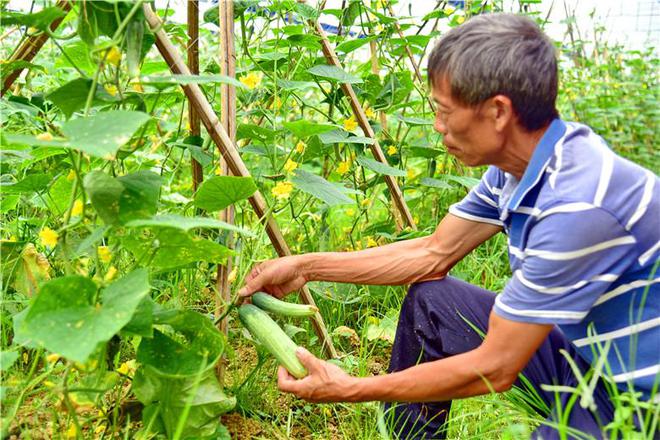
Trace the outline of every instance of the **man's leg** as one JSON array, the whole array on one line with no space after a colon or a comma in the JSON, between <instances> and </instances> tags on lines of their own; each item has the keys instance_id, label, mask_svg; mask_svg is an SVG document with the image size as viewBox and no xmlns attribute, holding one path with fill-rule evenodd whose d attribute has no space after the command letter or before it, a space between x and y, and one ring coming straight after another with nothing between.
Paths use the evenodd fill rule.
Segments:
<instances>
[{"instance_id":1,"label":"man's leg","mask_svg":"<svg viewBox=\"0 0 660 440\"><path fill-rule=\"evenodd\" d=\"M477 348L483 339L470 325L476 326L483 333L487 332L489 315L495 299L494 293L448 276L445 280L425 282L413 285L403 302L389 369L390 372L399 371L420 363L440 359ZM548 407L552 408L551 415L534 434L534 438L548 440L560 437L557 431L559 407L565 411L570 394L559 395L561 403L557 406L554 392L541 390L540 384L557 384L573 386L576 382L571 366L559 350L565 350L583 372L589 368L588 363L579 357L569 342L556 327L548 337L522 372ZM443 402L386 405L386 417L392 424L394 433L401 439L435 439L445 437L441 430L451 407L451 401ZM575 403L564 424L600 439L597 418L604 425L612 418L612 407L603 386L598 386L594 394L599 413L594 414ZM516 385L524 388L519 380Z\"/></svg>"},{"instance_id":2,"label":"man's leg","mask_svg":"<svg viewBox=\"0 0 660 440\"><path fill-rule=\"evenodd\" d=\"M412 285L403 302L390 361L389 372L396 372L421 363L439 359L469 351L479 346L482 341L481 336L470 327L460 315L484 332L487 327L488 319L496 294L451 277L442 280L425 282ZM393 432L399 439L430 439L443 438L442 429L452 404L448 402L400 404L386 405L386 418L393 428Z\"/></svg>"}]
</instances>

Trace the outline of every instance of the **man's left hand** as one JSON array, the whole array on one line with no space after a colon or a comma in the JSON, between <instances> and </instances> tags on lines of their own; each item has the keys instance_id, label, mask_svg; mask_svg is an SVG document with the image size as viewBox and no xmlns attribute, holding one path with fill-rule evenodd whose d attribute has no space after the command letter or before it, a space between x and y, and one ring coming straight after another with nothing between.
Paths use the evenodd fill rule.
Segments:
<instances>
[{"instance_id":1,"label":"man's left hand","mask_svg":"<svg viewBox=\"0 0 660 440\"><path fill-rule=\"evenodd\" d=\"M311 402L336 402L355 401L355 383L357 379L345 373L342 369L335 365L317 358L304 348L300 347L295 351L298 358L308 371L308 376L299 380L290 375L284 367L280 366L278 372L278 386L281 391L292 393L298 397Z\"/></svg>"}]
</instances>

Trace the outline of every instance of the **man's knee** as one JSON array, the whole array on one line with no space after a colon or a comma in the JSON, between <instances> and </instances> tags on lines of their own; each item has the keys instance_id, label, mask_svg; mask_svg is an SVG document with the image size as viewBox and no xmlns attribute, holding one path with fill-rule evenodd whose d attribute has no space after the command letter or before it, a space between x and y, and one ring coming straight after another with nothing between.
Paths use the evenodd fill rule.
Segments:
<instances>
[{"instance_id":1,"label":"man's knee","mask_svg":"<svg viewBox=\"0 0 660 440\"><path fill-rule=\"evenodd\" d=\"M404 301L404 307L421 307L427 310L432 303L435 309L438 307L443 308L447 304L454 303L451 299L457 292L455 279L450 277L446 277L442 279L426 281L412 284L409 289Z\"/></svg>"}]
</instances>

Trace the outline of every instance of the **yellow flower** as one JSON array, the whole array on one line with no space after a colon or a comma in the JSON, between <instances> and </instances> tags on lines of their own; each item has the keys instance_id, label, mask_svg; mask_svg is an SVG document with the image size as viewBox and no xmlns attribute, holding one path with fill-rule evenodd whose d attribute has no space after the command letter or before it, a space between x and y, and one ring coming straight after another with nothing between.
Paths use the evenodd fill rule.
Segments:
<instances>
[{"instance_id":1,"label":"yellow flower","mask_svg":"<svg viewBox=\"0 0 660 440\"><path fill-rule=\"evenodd\" d=\"M415 171L411 168L408 168L407 171L407 178L410 179L414 179L416 175Z\"/></svg>"},{"instance_id":2,"label":"yellow flower","mask_svg":"<svg viewBox=\"0 0 660 440\"><path fill-rule=\"evenodd\" d=\"M104 88L110 95L114 96L116 95L118 90L117 87L113 84L106 84L105 86L104 84Z\"/></svg>"},{"instance_id":3,"label":"yellow flower","mask_svg":"<svg viewBox=\"0 0 660 440\"><path fill-rule=\"evenodd\" d=\"M112 255L109 247L107 246L98 246L97 249L98 256L100 260L104 263L107 263L111 261L112 257Z\"/></svg>"},{"instance_id":4,"label":"yellow flower","mask_svg":"<svg viewBox=\"0 0 660 440\"><path fill-rule=\"evenodd\" d=\"M36 136L37 141L38 140L45 141L52 141L53 139L53 137L51 133L47 132L43 132Z\"/></svg>"},{"instance_id":5,"label":"yellow flower","mask_svg":"<svg viewBox=\"0 0 660 440\"><path fill-rule=\"evenodd\" d=\"M336 170L338 174L343 175L347 173L350 169L350 162L348 161L343 161L339 163L339 165Z\"/></svg>"},{"instance_id":6,"label":"yellow flower","mask_svg":"<svg viewBox=\"0 0 660 440\"><path fill-rule=\"evenodd\" d=\"M111 281L116 275L117 274L117 270L115 266L110 266L107 271L106 275L104 277L104 281L107 282Z\"/></svg>"},{"instance_id":7,"label":"yellow flower","mask_svg":"<svg viewBox=\"0 0 660 440\"><path fill-rule=\"evenodd\" d=\"M67 175L66 178L67 181L72 181L76 178L76 174L74 170L72 168Z\"/></svg>"},{"instance_id":8,"label":"yellow flower","mask_svg":"<svg viewBox=\"0 0 660 440\"><path fill-rule=\"evenodd\" d=\"M298 163L290 159L288 159L284 166L284 170L288 173L291 173L298 167Z\"/></svg>"},{"instance_id":9,"label":"yellow flower","mask_svg":"<svg viewBox=\"0 0 660 440\"><path fill-rule=\"evenodd\" d=\"M354 216L355 214L355 210L351 208L349 208L346 210L346 214L350 217Z\"/></svg>"},{"instance_id":10,"label":"yellow flower","mask_svg":"<svg viewBox=\"0 0 660 440\"><path fill-rule=\"evenodd\" d=\"M76 200L73 205L71 212L71 215L74 216L79 216L83 211L83 204L81 200Z\"/></svg>"},{"instance_id":11,"label":"yellow flower","mask_svg":"<svg viewBox=\"0 0 660 440\"><path fill-rule=\"evenodd\" d=\"M55 353L51 353L46 356L46 360L49 364L53 364L57 362L60 358L60 355Z\"/></svg>"},{"instance_id":12,"label":"yellow flower","mask_svg":"<svg viewBox=\"0 0 660 440\"><path fill-rule=\"evenodd\" d=\"M465 20L465 16L458 16L456 19L457 24L462 24Z\"/></svg>"},{"instance_id":13,"label":"yellow flower","mask_svg":"<svg viewBox=\"0 0 660 440\"><path fill-rule=\"evenodd\" d=\"M119 368L117 368L117 372L123 375L128 375L130 376L135 372L136 368L136 363L134 359L132 359L121 364Z\"/></svg>"},{"instance_id":14,"label":"yellow flower","mask_svg":"<svg viewBox=\"0 0 660 440\"><path fill-rule=\"evenodd\" d=\"M106 426L105 424L101 424L95 428L94 433L96 434L100 434L106 431Z\"/></svg>"},{"instance_id":15,"label":"yellow flower","mask_svg":"<svg viewBox=\"0 0 660 440\"><path fill-rule=\"evenodd\" d=\"M301 140L296 144L295 148L296 152L300 154L304 153L305 150L307 146L306 143Z\"/></svg>"},{"instance_id":16,"label":"yellow flower","mask_svg":"<svg viewBox=\"0 0 660 440\"><path fill-rule=\"evenodd\" d=\"M53 388L57 385L56 384L49 380L45 380L43 383L46 388Z\"/></svg>"},{"instance_id":17,"label":"yellow flower","mask_svg":"<svg viewBox=\"0 0 660 440\"><path fill-rule=\"evenodd\" d=\"M57 245L58 237L58 233L55 231L45 226L39 233L39 235L42 245L50 247L53 247Z\"/></svg>"},{"instance_id":18,"label":"yellow flower","mask_svg":"<svg viewBox=\"0 0 660 440\"><path fill-rule=\"evenodd\" d=\"M77 438L77 430L76 425L72 422L71 422L66 432L66 438L69 439Z\"/></svg>"},{"instance_id":19,"label":"yellow flower","mask_svg":"<svg viewBox=\"0 0 660 440\"><path fill-rule=\"evenodd\" d=\"M122 54L115 45L107 52L106 59L106 61L111 64L117 67L122 57Z\"/></svg>"},{"instance_id":20,"label":"yellow flower","mask_svg":"<svg viewBox=\"0 0 660 440\"><path fill-rule=\"evenodd\" d=\"M137 79L136 79L132 81L130 85L132 90L139 93L145 92L139 80Z\"/></svg>"},{"instance_id":21,"label":"yellow flower","mask_svg":"<svg viewBox=\"0 0 660 440\"><path fill-rule=\"evenodd\" d=\"M286 181L281 181L276 184L271 191L272 195L281 200L288 199L293 189L293 183Z\"/></svg>"},{"instance_id":22,"label":"yellow flower","mask_svg":"<svg viewBox=\"0 0 660 440\"><path fill-rule=\"evenodd\" d=\"M271 109L280 110L282 103L280 97L278 96L279 97L275 97L273 101L269 107Z\"/></svg>"},{"instance_id":23,"label":"yellow flower","mask_svg":"<svg viewBox=\"0 0 660 440\"><path fill-rule=\"evenodd\" d=\"M396 154L397 152L397 148L393 145L391 145L388 147L387 154L391 156Z\"/></svg>"},{"instance_id":24,"label":"yellow flower","mask_svg":"<svg viewBox=\"0 0 660 440\"><path fill-rule=\"evenodd\" d=\"M251 90L259 86L261 82L262 78L261 75L255 72L251 72L244 76L243 76L239 79L241 83L242 83Z\"/></svg>"},{"instance_id":25,"label":"yellow flower","mask_svg":"<svg viewBox=\"0 0 660 440\"><path fill-rule=\"evenodd\" d=\"M367 108L365 111L365 113L366 117L370 119L374 119L376 115L375 114L375 113L371 108Z\"/></svg>"},{"instance_id":26,"label":"yellow flower","mask_svg":"<svg viewBox=\"0 0 660 440\"><path fill-rule=\"evenodd\" d=\"M217 176L223 175L223 171L221 166L217 166L215 170L215 175L219 175Z\"/></svg>"},{"instance_id":27,"label":"yellow flower","mask_svg":"<svg viewBox=\"0 0 660 440\"><path fill-rule=\"evenodd\" d=\"M387 0L377 0L376 5L376 9L382 9L387 6Z\"/></svg>"},{"instance_id":28,"label":"yellow flower","mask_svg":"<svg viewBox=\"0 0 660 440\"><path fill-rule=\"evenodd\" d=\"M350 118L346 119L343 121L343 125L344 129L348 131L352 131L356 129L358 125L356 121L352 115Z\"/></svg>"},{"instance_id":29,"label":"yellow flower","mask_svg":"<svg viewBox=\"0 0 660 440\"><path fill-rule=\"evenodd\" d=\"M450 15L454 13L456 9L452 6L446 6L443 10L443 11L446 15Z\"/></svg>"},{"instance_id":30,"label":"yellow flower","mask_svg":"<svg viewBox=\"0 0 660 440\"><path fill-rule=\"evenodd\" d=\"M371 203L370 199L366 198L360 202L360 204L362 207L366 207L370 205Z\"/></svg>"},{"instance_id":31,"label":"yellow flower","mask_svg":"<svg viewBox=\"0 0 660 440\"><path fill-rule=\"evenodd\" d=\"M376 240L373 237L369 236L367 238L367 247L374 247L378 246L378 244Z\"/></svg>"},{"instance_id":32,"label":"yellow flower","mask_svg":"<svg viewBox=\"0 0 660 440\"><path fill-rule=\"evenodd\" d=\"M235 266L230 272L228 275L227 280L228 284L233 284L237 277L237 269Z\"/></svg>"}]
</instances>

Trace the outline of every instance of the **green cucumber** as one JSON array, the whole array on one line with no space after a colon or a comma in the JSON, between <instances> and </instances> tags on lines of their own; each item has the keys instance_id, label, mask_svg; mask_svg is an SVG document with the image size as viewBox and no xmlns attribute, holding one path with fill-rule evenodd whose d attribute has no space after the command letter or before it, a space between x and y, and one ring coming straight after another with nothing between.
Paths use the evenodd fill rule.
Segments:
<instances>
[{"instance_id":1,"label":"green cucumber","mask_svg":"<svg viewBox=\"0 0 660 440\"><path fill-rule=\"evenodd\" d=\"M238 309L239 318L244 327L277 359L280 364L284 366L291 375L299 379L307 376L308 372L296 356L297 345L291 339L267 313L256 306L251 304L244 304Z\"/></svg>"},{"instance_id":2,"label":"green cucumber","mask_svg":"<svg viewBox=\"0 0 660 440\"><path fill-rule=\"evenodd\" d=\"M260 292L256 292L251 298L253 304L266 311L285 316L299 317L308 316L313 316L318 310L318 308L314 306L305 304L296 304L282 301L268 294Z\"/></svg>"}]
</instances>

